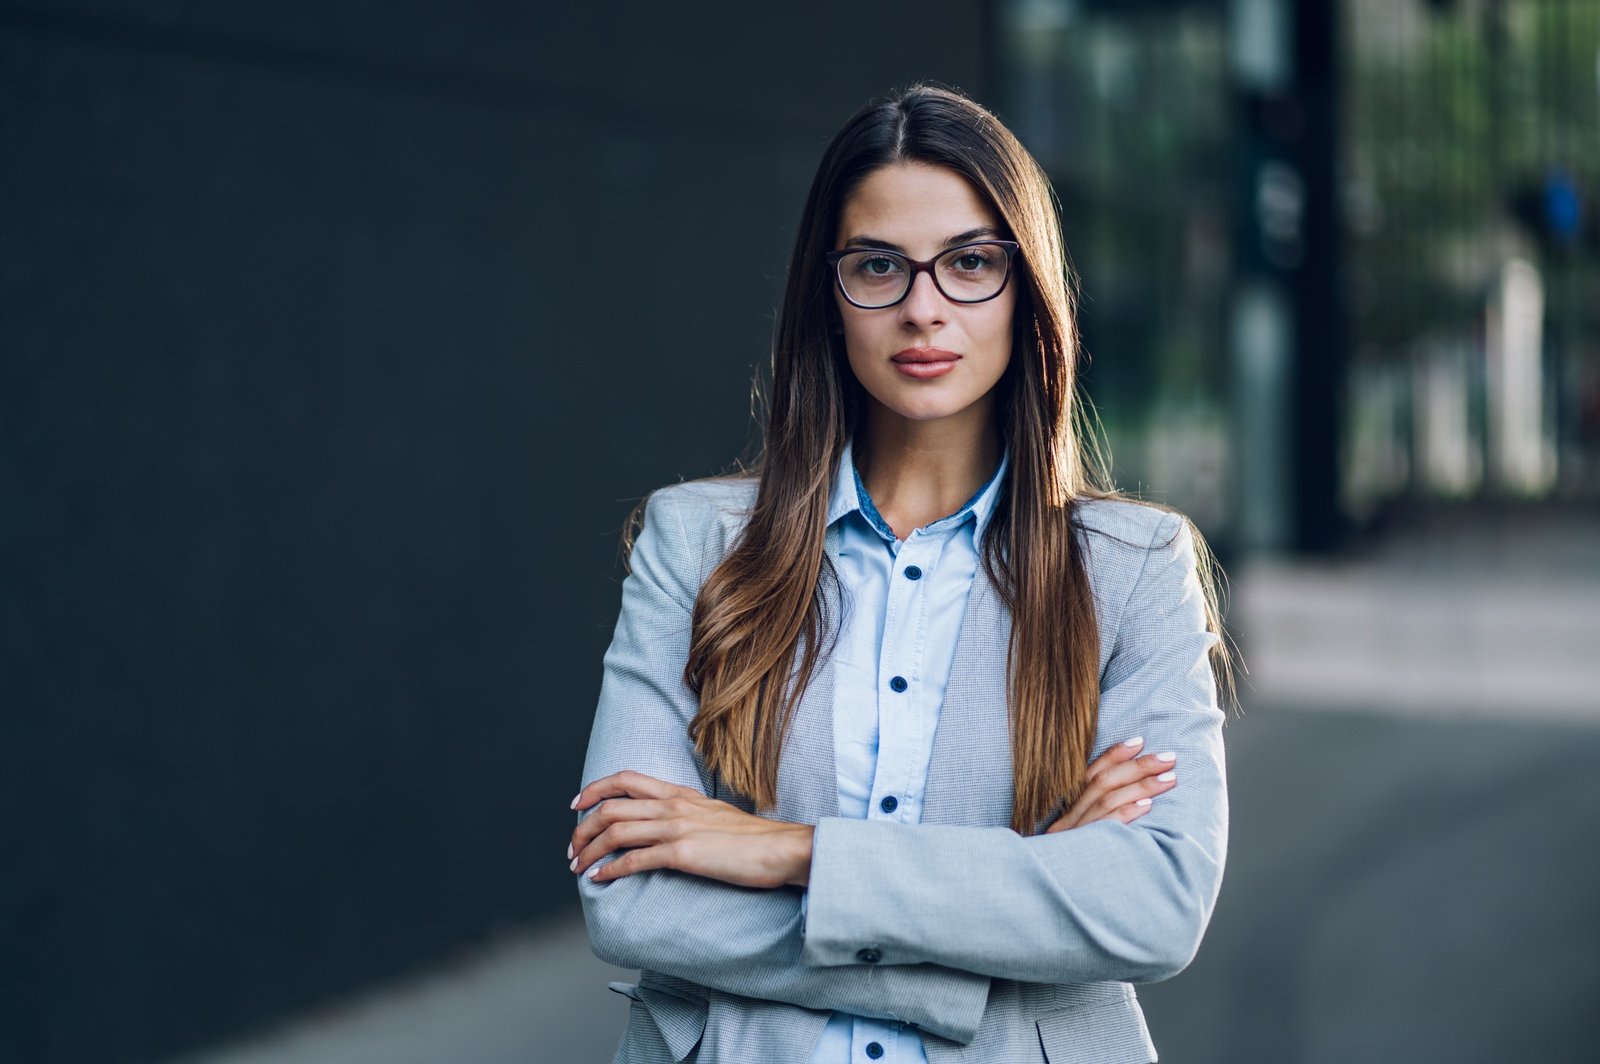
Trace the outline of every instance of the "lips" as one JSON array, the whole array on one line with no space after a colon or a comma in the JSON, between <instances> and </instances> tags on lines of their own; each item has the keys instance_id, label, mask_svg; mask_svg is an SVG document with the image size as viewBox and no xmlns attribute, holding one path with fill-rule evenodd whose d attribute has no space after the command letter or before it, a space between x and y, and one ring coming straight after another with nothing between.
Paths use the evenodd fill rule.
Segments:
<instances>
[{"instance_id":1,"label":"lips","mask_svg":"<svg viewBox=\"0 0 1600 1064\"><path fill-rule=\"evenodd\" d=\"M904 349L891 357L891 361L901 365L941 362L952 362L961 358L959 354L942 349L926 347Z\"/></svg>"},{"instance_id":2,"label":"lips","mask_svg":"<svg viewBox=\"0 0 1600 1064\"><path fill-rule=\"evenodd\" d=\"M907 348L892 356L891 360L902 375L913 379L930 380L942 376L951 371L962 356L953 352L936 348Z\"/></svg>"}]
</instances>

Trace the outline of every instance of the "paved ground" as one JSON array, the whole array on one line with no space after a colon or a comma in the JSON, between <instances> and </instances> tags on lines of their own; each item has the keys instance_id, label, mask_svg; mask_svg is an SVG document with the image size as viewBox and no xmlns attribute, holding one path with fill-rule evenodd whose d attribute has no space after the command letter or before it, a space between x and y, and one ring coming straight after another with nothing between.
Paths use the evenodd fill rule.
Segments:
<instances>
[{"instance_id":1,"label":"paved ground","mask_svg":"<svg viewBox=\"0 0 1600 1064\"><path fill-rule=\"evenodd\" d=\"M1600 758L1600 728L1541 723L1440 721L1345 713L1289 713L1261 710L1233 725L1229 746L1233 841L1222 895L1200 956L1178 979L1140 991L1163 1059L1186 1064L1252 1062L1590 1062L1600 1059L1600 792L1594 773Z\"/></svg>"},{"instance_id":2,"label":"paved ground","mask_svg":"<svg viewBox=\"0 0 1600 1064\"><path fill-rule=\"evenodd\" d=\"M336 1003L320 1015L300 1018L273 1036L189 1058L183 1064L579 1064L610 1061L626 1017L627 999L606 989L608 980L637 978L637 974L610 967L592 956L579 912L541 929L508 940L453 968L439 971L424 981L378 990L364 1000Z\"/></svg>"},{"instance_id":3,"label":"paved ground","mask_svg":"<svg viewBox=\"0 0 1600 1064\"><path fill-rule=\"evenodd\" d=\"M1221 900L1198 960L1177 979L1140 990L1163 1060L1180 1064L1600 1061L1600 525L1579 518L1491 516L1470 526L1421 525L1337 567L1256 563L1235 574L1235 615L1252 669L1244 714L1228 726L1233 845ZM608 979L628 977L591 957L580 923L570 917L430 980L340 1005L288 1028L278 1039L197 1057L187 1064L560 1064L610 1060L627 1002L603 989Z\"/></svg>"},{"instance_id":4,"label":"paved ground","mask_svg":"<svg viewBox=\"0 0 1600 1064\"><path fill-rule=\"evenodd\" d=\"M1355 708L1438 719L1550 720L1600 725L1600 515L1497 513L1482 515L1471 524L1442 518L1422 519L1352 558L1321 564L1256 561L1234 572L1230 625L1239 632L1252 671L1245 694L1251 705Z\"/></svg>"}]
</instances>

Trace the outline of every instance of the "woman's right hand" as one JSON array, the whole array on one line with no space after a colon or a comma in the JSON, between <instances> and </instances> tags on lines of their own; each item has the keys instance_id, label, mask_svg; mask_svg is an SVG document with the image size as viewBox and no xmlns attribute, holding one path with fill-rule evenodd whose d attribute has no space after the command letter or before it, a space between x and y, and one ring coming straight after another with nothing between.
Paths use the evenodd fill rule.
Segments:
<instances>
[{"instance_id":1,"label":"woman's right hand","mask_svg":"<svg viewBox=\"0 0 1600 1064\"><path fill-rule=\"evenodd\" d=\"M1142 736L1112 746L1089 766L1088 782L1076 801L1045 830L1050 833L1078 827L1104 819L1114 818L1126 824L1149 811L1156 796L1176 785L1175 763L1177 755L1168 752L1138 757L1143 744Z\"/></svg>"}]
</instances>

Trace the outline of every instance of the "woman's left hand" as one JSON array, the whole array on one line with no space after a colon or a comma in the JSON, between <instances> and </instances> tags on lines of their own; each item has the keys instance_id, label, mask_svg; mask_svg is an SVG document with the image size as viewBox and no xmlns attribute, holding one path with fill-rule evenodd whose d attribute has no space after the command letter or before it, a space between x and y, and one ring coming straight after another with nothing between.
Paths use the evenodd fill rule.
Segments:
<instances>
[{"instance_id":1,"label":"woman's left hand","mask_svg":"<svg viewBox=\"0 0 1600 1064\"><path fill-rule=\"evenodd\" d=\"M1136 737L1111 747L1089 766L1087 783L1075 803L1045 830L1047 834L1079 827L1104 819L1115 819L1127 824L1148 812L1155 797L1174 787L1176 754L1172 752L1136 757L1143 744L1143 737Z\"/></svg>"},{"instance_id":2,"label":"woman's left hand","mask_svg":"<svg viewBox=\"0 0 1600 1064\"><path fill-rule=\"evenodd\" d=\"M571 870L600 883L649 869L669 868L738 885L762 888L808 884L814 828L750 815L725 802L712 799L691 788L674 785L638 772L626 770L592 781L579 792L571 807L581 810L604 803L576 827L570 843ZM602 857L617 850L626 850L614 859L597 867Z\"/></svg>"}]
</instances>

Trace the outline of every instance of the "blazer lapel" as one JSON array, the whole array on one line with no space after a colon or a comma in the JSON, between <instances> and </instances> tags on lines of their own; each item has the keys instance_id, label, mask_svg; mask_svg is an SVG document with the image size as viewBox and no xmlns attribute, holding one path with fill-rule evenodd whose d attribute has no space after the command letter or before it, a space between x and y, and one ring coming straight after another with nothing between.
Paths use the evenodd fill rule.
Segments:
<instances>
[{"instance_id":1,"label":"blazer lapel","mask_svg":"<svg viewBox=\"0 0 1600 1064\"><path fill-rule=\"evenodd\" d=\"M773 815L778 819L795 823L814 824L823 817L840 816L834 748L834 723L833 712L834 670L831 654L819 661L818 669L795 711L780 756L777 806ZM825 550L830 560L837 562L840 536L837 524L827 529ZM804 649L803 639L796 657L796 672Z\"/></svg>"},{"instance_id":2,"label":"blazer lapel","mask_svg":"<svg viewBox=\"0 0 1600 1064\"><path fill-rule=\"evenodd\" d=\"M1009 613L980 562L959 631L944 701L938 718L921 819L923 823L1001 826L1010 825L1013 799L1012 768L1006 690L1006 662L1011 624Z\"/></svg>"}]
</instances>

